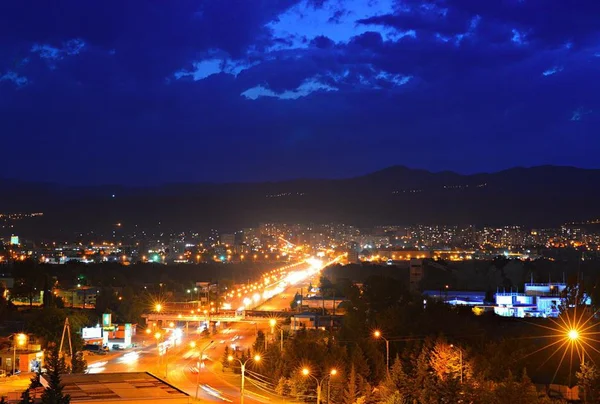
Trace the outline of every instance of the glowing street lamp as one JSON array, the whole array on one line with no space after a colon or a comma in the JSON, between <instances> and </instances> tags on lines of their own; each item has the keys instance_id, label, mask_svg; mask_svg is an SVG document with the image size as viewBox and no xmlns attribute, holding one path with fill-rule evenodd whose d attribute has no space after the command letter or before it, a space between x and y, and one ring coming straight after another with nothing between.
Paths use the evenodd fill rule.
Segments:
<instances>
[{"instance_id":1,"label":"glowing street lamp","mask_svg":"<svg viewBox=\"0 0 600 404\"><path fill-rule=\"evenodd\" d=\"M389 340L385 338L379 330L375 330L377 331L374 331L373 336L377 339L381 338L382 339L385 341L386 347L386 368L389 375Z\"/></svg>"},{"instance_id":2,"label":"glowing street lamp","mask_svg":"<svg viewBox=\"0 0 600 404\"><path fill-rule=\"evenodd\" d=\"M195 397L196 401L198 400L199 386L199 377L201 366L202 363L203 365L204 355L204 351L210 347L212 345L213 345L214 341L211 341L201 350L199 360L197 363L197 371L198 369L196 380L196 390ZM192 342L193 346L192 347L196 346L195 342Z\"/></svg>"},{"instance_id":3,"label":"glowing street lamp","mask_svg":"<svg viewBox=\"0 0 600 404\"><path fill-rule=\"evenodd\" d=\"M579 338L579 331L575 329L570 329L567 334L567 337L573 342L577 341Z\"/></svg>"},{"instance_id":4,"label":"glowing street lamp","mask_svg":"<svg viewBox=\"0 0 600 404\"><path fill-rule=\"evenodd\" d=\"M329 377L329 378L334 376L337 375L337 369L334 368L330 370L330 372L321 379L320 380L315 376L311 374L309 369L305 367L301 371L302 375L306 377L310 377L314 379L316 381L317 385L317 404L321 404L321 397L322 385L325 380ZM328 389L328 396L329 394L329 390L331 389ZM328 398L328 403L329 401L329 396Z\"/></svg>"},{"instance_id":5,"label":"glowing street lamp","mask_svg":"<svg viewBox=\"0 0 600 404\"><path fill-rule=\"evenodd\" d=\"M12 374L14 377L15 373L16 359L16 354L17 346L21 347L25 345L27 341L27 335L23 333L17 333L19 334L14 334L13 339L13 369Z\"/></svg>"},{"instance_id":6,"label":"glowing street lamp","mask_svg":"<svg viewBox=\"0 0 600 404\"><path fill-rule=\"evenodd\" d=\"M159 313L161 312L163 307L162 308L162 304L158 303L155 306L155 310L158 314Z\"/></svg>"},{"instance_id":7,"label":"glowing street lamp","mask_svg":"<svg viewBox=\"0 0 600 404\"><path fill-rule=\"evenodd\" d=\"M243 404L244 402L245 380L245 371L246 365L250 360L254 360L255 363L260 362L261 358L258 354L251 358L247 359L244 363L239 359L234 357L231 355L228 356L228 361L230 362L234 361L234 360L239 362L241 366L241 398L240 403Z\"/></svg>"},{"instance_id":8,"label":"glowing street lamp","mask_svg":"<svg viewBox=\"0 0 600 404\"><path fill-rule=\"evenodd\" d=\"M160 369L160 355L161 357L160 350L160 340L162 336L163 335L159 332L155 332L154 336L157 342L157 370Z\"/></svg>"}]
</instances>

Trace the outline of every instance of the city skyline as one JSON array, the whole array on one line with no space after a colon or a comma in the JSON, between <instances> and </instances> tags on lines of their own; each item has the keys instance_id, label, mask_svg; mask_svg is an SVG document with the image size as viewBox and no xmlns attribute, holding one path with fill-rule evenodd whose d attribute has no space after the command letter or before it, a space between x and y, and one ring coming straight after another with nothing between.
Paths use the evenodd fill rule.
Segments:
<instances>
[{"instance_id":1,"label":"city skyline","mask_svg":"<svg viewBox=\"0 0 600 404\"><path fill-rule=\"evenodd\" d=\"M593 2L556 4L550 8L533 1L481 2L454 0L425 2L306 0L273 2L179 2L153 7L145 2L105 2L97 6L88 3L66 2L59 13L50 5L16 2L1 5L0 104L1 131L6 134L3 177L68 184L151 184L174 182L283 180L297 178L347 178L397 164L437 171L448 170L465 173L496 171L510 167L547 164L598 167L595 151L600 145L592 135L599 122L597 69L600 63L599 31L594 18L600 6Z\"/></svg>"}]
</instances>

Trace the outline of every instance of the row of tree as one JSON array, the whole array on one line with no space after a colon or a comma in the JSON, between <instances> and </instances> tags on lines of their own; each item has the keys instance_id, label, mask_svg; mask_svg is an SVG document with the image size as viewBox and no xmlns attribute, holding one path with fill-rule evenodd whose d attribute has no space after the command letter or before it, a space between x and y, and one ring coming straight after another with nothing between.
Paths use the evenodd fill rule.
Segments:
<instances>
[{"instance_id":1,"label":"row of tree","mask_svg":"<svg viewBox=\"0 0 600 404\"><path fill-rule=\"evenodd\" d=\"M322 383L322 397L329 397L331 402L348 404L401 403L422 404L445 403L538 403L565 402L553 396L548 386L555 383L572 389L578 383L581 398L587 402L599 402L600 378L594 365L600 358L593 345L593 338L587 341L591 345L586 351L586 365L580 367L579 351L580 345L566 342L562 320L501 318L492 314L476 316L469 308L455 308L408 293L403 282L389 278L373 276L366 280L361 288L347 282L337 285L325 279L321 282L324 287L345 295L349 299L341 330L304 329L286 337L282 351L277 336L259 333L252 352L244 352L244 359L259 352L262 359L259 363L248 362L249 375L264 387L282 395L300 399L315 396L317 384L313 378L302 373L305 368ZM386 344L382 336L389 341L390 369L386 368ZM591 333L595 333L594 319L590 319ZM573 316L567 310L563 316Z\"/></svg>"}]
</instances>

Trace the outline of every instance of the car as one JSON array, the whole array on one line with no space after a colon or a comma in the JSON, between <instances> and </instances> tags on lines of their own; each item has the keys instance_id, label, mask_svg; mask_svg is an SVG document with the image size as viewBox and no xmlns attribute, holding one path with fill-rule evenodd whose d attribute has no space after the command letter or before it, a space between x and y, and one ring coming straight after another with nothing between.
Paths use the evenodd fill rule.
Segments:
<instances>
[{"instance_id":1,"label":"car","mask_svg":"<svg viewBox=\"0 0 600 404\"><path fill-rule=\"evenodd\" d=\"M117 344L113 344L111 349L114 350L124 350L124 349L121 345Z\"/></svg>"}]
</instances>

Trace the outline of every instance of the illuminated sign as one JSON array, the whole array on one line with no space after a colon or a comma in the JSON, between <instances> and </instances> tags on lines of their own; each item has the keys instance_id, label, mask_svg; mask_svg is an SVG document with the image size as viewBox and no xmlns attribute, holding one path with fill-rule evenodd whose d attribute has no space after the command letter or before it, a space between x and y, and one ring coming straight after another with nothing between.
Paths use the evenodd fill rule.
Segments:
<instances>
[{"instance_id":1,"label":"illuminated sign","mask_svg":"<svg viewBox=\"0 0 600 404\"><path fill-rule=\"evenodd\" d=\"M112 325L112 321L111 314L109 313L104 313L102 316L102 323L103 327L109 327Z\"/></svg>"},{"instance_id":2,"label":"illuminated sign","mask_svg":"<svg viewBox=\"0 0 600 404\"><path fill-rule=\"evenodd\" d=\"M98 327L86 327L82 328L82 338L85 339L101 339L102 337L102 328Z\"/></svg>"},{"instance_id":3,"label":"illuminated sign","mask_svg":"<svg viewBox=\"0 0 600 404\"><path fill-rule=\"evenodd\" d=\"M19 239L19 238L20 237L12 235L10 241L11 245L18 245L20 244Z\"/></svg>"}]
</instances>

